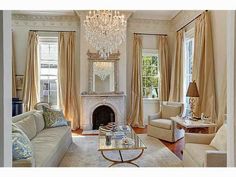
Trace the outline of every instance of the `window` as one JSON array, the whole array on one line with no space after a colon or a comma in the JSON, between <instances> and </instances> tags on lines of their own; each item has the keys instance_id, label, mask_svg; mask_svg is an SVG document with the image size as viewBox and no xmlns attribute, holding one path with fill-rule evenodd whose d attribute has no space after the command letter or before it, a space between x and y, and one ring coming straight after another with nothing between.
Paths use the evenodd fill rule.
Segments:
<instances>
[{"instance_id":1,"label":"window","mask_svg":"<svg viewBox=\"0 0 236 177\"><path fill-rule=\"evenodd\" d=\"M158 57L157 50L150 50L144 49L142 53L142 79L143 93L143 97L146 98L158 98L159 94L159 86L158 88L159 80L159 61Z\"/></svg>"},{"instance_id":2,"label":"window","mask_svg":"<svg viewBox=\"0 0 236 177\"><path fill-rule=\"evenodd\" d=\"M40 68L40 101L47 102L51 104L52 106L56 107L59 105L58 102L58 38L56 37L39 37L39 48Z\"/></svg>"},{"instance_id":3,"label":"window","mask_svg":"<svg viewBox=\"0 0 236 177\"><path fill-rule=\"evenodd\" d=\"M187 116L190 112L190 106L189 99L186 95L189 84L192 80L192 72L193 62L194 44L194 29L191 29L185 33L184 46L185 53L184 68L184 99L186 110L186 112Z\"/></svg>"}]
</instances>

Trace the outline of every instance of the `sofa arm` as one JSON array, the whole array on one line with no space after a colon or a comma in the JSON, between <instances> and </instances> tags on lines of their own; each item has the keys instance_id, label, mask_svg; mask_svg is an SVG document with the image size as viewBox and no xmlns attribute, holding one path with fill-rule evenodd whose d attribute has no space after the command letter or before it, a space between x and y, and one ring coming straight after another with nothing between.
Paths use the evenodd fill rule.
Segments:
<instances>
[{"instance_id":1,"label":"sofa arm","mask_svg":"<svg viewBox=\"0 0 236 177\"><path fill-rule=\"evenodd\" d=\"M226 167L227 165L227 153L222 151L216 151L208 150L210 151L206 151L205 161L204 166L207 167Z\"/></svg>"},{"instance_id":2,"label":"sofa arm","mask_svg":"<svg viewBox=\"0 0 236 177\"><path fill-rule=\"evenodd\" d=\"M185 133L185 137L184 135L185 140L185 144L188 143L203 144L207 144L209 145L213 138L214 138L215 134L206 134L190 133Z\"/></svg>"},{"instance_id":3,"label":"sofa arm","mask_svg":"<svg viewBox=\"0 0 236 177\"><path fill-rule=\"evenodd\" d=\"M148 116L148 124L149 122L149 125L151 120L160 118L161 112L157 113L149 115Z\"/></svg>"},{"instance_id":4,"label":"sofa arm","mask_svg":"<svg viewBox=\"0 0 236 177\"><path fill-rule=\"evenodd\" d=\"M68 121L67 119L67 123L70 128L71 126L71 121Z\"/></svg>"},{"instance_id":5,"label":"sofa arm","mask_svg":"<svg viewBox=\"0 0 236 177\"><path fill-rule=\"evenodd\" d=\"M35 159L32 157L31 157L27 159L15 160L14 160L12 165L14 166L12 167L35 167Z\"/></svg>"}]
</instances>

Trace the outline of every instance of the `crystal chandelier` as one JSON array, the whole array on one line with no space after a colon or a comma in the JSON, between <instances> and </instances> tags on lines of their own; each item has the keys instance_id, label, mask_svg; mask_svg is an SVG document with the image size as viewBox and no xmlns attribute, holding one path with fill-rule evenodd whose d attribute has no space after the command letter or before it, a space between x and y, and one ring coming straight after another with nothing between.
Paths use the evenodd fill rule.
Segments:
<instances>
[{"instance_id":1,"label":"crystal chandelier","mask_svg":"<svg viewBox=\"0 0 236 177\"><path fill-rule=\"evenodd\" d=\"M119 45L125 40L126 34L126 21L124 15L120 15L119 11L103 10L100 10L96 11L92 11L94 12L89 11L89 13L84 21L85 30L86 36L86 38L91 45L98 51L101 57L107 59L111 53L115 50L117 50Z\"/></svg>"},{"instance_id":2,"label":"crystal chandelier","mask_svg":"<svg viewBox=\"0 0 236 177\"><path fill-rule=\"evenodd\" d=\"M94 62L94 74L100 77L100 79L104 81L105 80L107 76L112 75L112 74L114 70L114 65L110 62Z\"/></svg>"}]
</instances>

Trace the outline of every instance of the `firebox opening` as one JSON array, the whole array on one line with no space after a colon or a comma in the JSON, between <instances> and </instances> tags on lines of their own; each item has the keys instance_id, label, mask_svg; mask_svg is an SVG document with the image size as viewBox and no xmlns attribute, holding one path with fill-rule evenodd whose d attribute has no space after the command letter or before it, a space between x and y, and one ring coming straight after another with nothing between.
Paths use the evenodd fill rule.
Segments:
<instances>
[{"instance_id":1,"label":"firebox opening","mask_svg":"<svg viewBox=\"0 0 236 177\"><path fill-rule=\"evenodd\" d=\"M93 120L93 130L98 130L100 125L106 125L111 122L115 122L115 114L113 110L108 106L104 105L97 107L94 111L92 116Z\"/></svg>"}]
</instances>

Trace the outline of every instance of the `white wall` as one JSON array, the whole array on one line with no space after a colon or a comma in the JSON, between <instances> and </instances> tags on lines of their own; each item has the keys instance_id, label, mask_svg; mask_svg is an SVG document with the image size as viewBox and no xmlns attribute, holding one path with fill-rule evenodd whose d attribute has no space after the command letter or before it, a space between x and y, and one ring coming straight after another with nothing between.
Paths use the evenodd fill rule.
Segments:
<instances>
[{"instance_id":1,"label":"white wall","mask_svg":"<svg viewBox=\"0 0 236 177\"><path fill-rule=\"evenodd\" d=\"M11 167L12 165L12 149L11 126L11 114L12 106L11 102L12 96L11 92L12 88L11 78L12 74L11 63L12 59L11 50L12 43L11 42L11 12L9 11L0 11L0 167Z\"/></svg>"},{"instance_id":2,"label":"white wall","mask_svg":"<svg viewBox=\"0 0 236 177\"><path fill-rule=\"evenodd\" d=\"M236 76L236 25L236 12L234 11L228 11L227 14L227 66L227 80L231 82L227 82L227 153L227 166L230 167L235 167L236 165L236 111L235 113L236 107L236 103L235 105L236 99Z\"/></svg>"},{"instance_id":3,"label":"white wall","mask_svg":"<svg viewBox=\"0 0 236 177\"><path fill-rule=\"evenodd\" d=\"M82 93L84 91L88 91L88 71L89 73L88 66L88 58L87 53L89 49L91 53L92 52L96 52L96 50L87 42L85 34L85 29L83 23L80 23L80 77L81 75L80 82L80 93ZM126 79L125 81L126 75L126 63L127 59L126 46L126 41L124 41L120 47L118 49L120 53L119 67L119 91L123 91L126 95ZM88 12L86 11L79 11L79 14L81 22L83 22Z\"/></svg>"},{"instance_id":4,"label":"white wall","mask_svg":"<svg viewBox=\"0 0 236 177\"><path fill-rule=\"evenodd\" d=\"M157 20L134 19L133 19L132 18L128 20L128 25L127 46L127 81L126 79L127 85L127 111L129 114L130 108L130 102L131 84L132 66L133 44L133 38L134 34L132 33L142 33L163 34L167 34L168 36L170 59L169 64L170 62L173 54L172 54L174 50L174 33L172 30L171 25L171 21ZM147 119L148 115L159 112L159 100L152 100L144 99L143 104L144 110L144 124L147 125ZM157 49L157 36L143 36L143 48L148 49Z\"/></svg>"}]
</instances>

